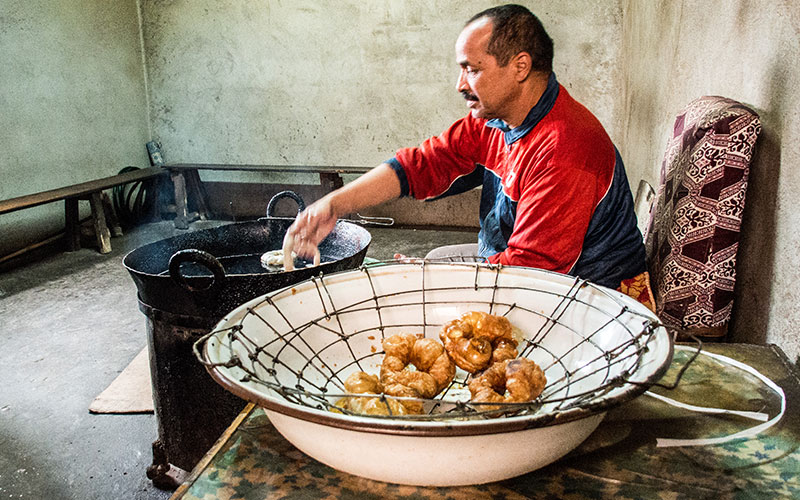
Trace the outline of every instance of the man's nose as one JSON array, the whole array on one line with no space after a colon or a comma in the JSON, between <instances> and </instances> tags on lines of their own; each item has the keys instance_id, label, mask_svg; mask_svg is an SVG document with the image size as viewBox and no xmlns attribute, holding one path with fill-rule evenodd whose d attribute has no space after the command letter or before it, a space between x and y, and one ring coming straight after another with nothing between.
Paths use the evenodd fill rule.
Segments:
<instances>
[{"instance_id":1,"label":"man's nose","mask_svg":"<svg viewBox=\"0 0 800 500\"><path fill-rule=\"evenodd\" d=\"M466 70L462 68L458 76L456 88L459 93L465 90L469 90L469 86L466 80Z\"/></svg>"}]
</instances>

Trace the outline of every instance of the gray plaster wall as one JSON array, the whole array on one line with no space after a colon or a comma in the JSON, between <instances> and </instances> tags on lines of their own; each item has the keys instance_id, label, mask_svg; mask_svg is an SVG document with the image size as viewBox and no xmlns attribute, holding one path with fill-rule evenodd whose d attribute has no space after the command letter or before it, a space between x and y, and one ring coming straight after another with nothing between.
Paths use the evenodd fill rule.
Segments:
<instances>
[{"instance_id":1,"label":"gray plaster wall","mask_svg":"<svg viewBox=\"0 0 800 500\"><path fill-rule=\"evenodd\" d=\"M138 5L135 0L3 0L0 4L0 191L0 200L116 174L127 165L142 167L149 166L145 145L149 136ZM39 240L45 235L63 229L64 215L63 203L52 204L0 216L0 256Z\"/></svg>"},{"instance_id":2,"label":"gray plaster wall","mask_svg":"<svg viewBox=\"0 0 800 500\"><path fill-rule=\"evenodd\" d=\"M467 112L464 101L454 89L458 71L454 51L455 40L465 21L480 10L501 3L449 0L331 0L253 1L179 0L168 2L143 0L144 36L152 96L151 109L153 134L161 142L167 162L202 162L373 166L391 157L397 148L413 145L442 130ZM619 107L621 9L618 1L523 1L540 16L556 42L555 69L560 80L616 134L622 119L616 112Z\"/></svg>"},{"instance_id":3,"label":"gray plaster wall","mask_svg":"<svg viewBox=\"0 0 800 500\"><path fill-rule=\"evenodd\" d=\"M626 0L623 4L623 41L621 59L625 62L623 122L621 147L632 183L642 178L656 186L665 145L675 116L682 107L695 98L704 95L720 95L741 101L753 107L761 117L763 129L751 171L737 264L737 284L731 331L732 341L778 344L793 361L800 357L800 338L798 334L800 291L796 284L800 274L800 263L797 256L800 245L800 212L797 208L800 191L800 95L800 4L792 0L714 0L701 2L690 0Z\"/></svg>"}]
</instances>

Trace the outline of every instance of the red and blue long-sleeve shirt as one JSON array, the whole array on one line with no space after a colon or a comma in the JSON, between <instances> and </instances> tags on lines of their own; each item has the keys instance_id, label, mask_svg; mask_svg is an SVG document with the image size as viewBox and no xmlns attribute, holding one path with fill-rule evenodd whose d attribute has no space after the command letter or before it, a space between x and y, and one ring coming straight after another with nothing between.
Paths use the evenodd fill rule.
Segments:
<instances>
[{"instance_id":1,"label":"red and blue long-sleeve shirt","mask_svg":"<svg viewBox=\"0 0 800 500\"><path fill-rule=\"evenodd\" d=\"M547 89L520 126L510 130L502 120L477 119L469 115L457 121L442 134L426 140L418 147L400 149L389 163L399 177L403 195L428 200L460 193L482 185L480 212L479 253L490 262L541 268L582 277L598 284L615 288L623 280L645 271L645 251L634 213L632 196L620 155L600 123L593 114L570 96L551 74Z\"/></svg>"}]
</instances>

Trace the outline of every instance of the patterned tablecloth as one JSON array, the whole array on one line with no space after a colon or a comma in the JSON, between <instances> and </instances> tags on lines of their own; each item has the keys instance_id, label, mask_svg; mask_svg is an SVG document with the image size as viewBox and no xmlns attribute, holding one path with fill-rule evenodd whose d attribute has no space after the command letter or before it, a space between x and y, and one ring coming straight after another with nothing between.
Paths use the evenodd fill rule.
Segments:
<instances>
[{"instance_id":1,"label":"patterned tablecloth","mask_svg":"<svg viewBox=\"0 0 800 500\"><path fill-rule=\"evenodd\" d=\"M451 488L423 488L382 483L339 472L304 455L277 433L262 410L250 404L191 473L189 480L176 491L172 499L367 499L386 498L423 499L509 499L528 498L557 499L638 498L697 499L800 498L800 382L796 368L777 347L736 344L704 345L704 350L721 354L751 366L780 386L785 391L787 408L781 422L755 437L718 445L658 448L656 438L705 438L732 434L759 424L737 416L710 416L681 409L644 395L609 412L596 431L569 455L546 467L520 477L485 485ZM700 356L690 366L676 390L657 389L653 391L693 405L768 413L770 419L780 413L780 396L753 375L708 356ZM672 367L662 381L673 381L679 367L689 358L687 351L677 351Z\"/></svg>"}]
</instances>

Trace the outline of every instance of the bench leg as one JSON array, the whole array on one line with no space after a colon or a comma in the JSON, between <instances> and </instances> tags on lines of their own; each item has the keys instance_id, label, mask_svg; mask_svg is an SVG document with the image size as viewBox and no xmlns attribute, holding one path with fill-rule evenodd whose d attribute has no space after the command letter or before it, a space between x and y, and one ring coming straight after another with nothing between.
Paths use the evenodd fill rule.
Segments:
<instances>
[{"instance_id":1,"label":"bench leg","mask_svg":"<svg viewBox=\"0 0 800 500\"><path fill-rule=\"evenodd\" d=\"M188 200L188 195L191 194L196 203L197 213L193 212L190 214L194 219L207 220L210 214L209 205L207 199L208 197L204 186L198 174L197 170L186 170L184 174L186 184L187 198Z\"/></svg>"},{"instance_id":2,"label":"bench leg","mask_svg":"<svg viewBox=\"0 0 800 500\"><path fill-rule=\"evenodd\" d=\"M79 206L79 200L76 198L65 198L65 237L66 249L70 252L79 250L81 248L80 239Z\"/></svg>"},{"instance_id":3,"label":"bench leg","mask_svg":"<svg viewBox=\"0 0 800 500\"><path fill-rule=\"evenodd\" d=\"M101 197L105 213L107 225L110 226L111 234L115 237L123 236L123 232L113 205L109 196L105 191L101 192Z\"/></svg>"},{"instance_id":4,"label":"bench leg","mask_svg":"<svg viewBox=\"0 0 800 500\"><path fill-rule=\"evenodd\" d=\"M342 187L343 185L343 180L338 173L319 173L320 183L323 188L325 193L328 193Z\"/></svg>"},{"instance_id":5,"label":"bench leg","mask_svg":"<svg viewBox=\"0 0 800 500\"><path fill-rule=\"evenodd\" d=\"M103 254L111 252L110 232L106 222L106 217L103 205L101 192L91 193L90 202L93 222L99 250Z\"/></svg>"},{"instance_id":6,"label":"bench leg","mask_svg":"<svg viewBox=\"0 0 800 500\"><path fill-rule=\"evenodd\" d=\"M177 229L188 229L189 227L190 217L188 211L186 184L185 178L181 172L172 172L171 177L174 186L176 210L176 217L174 221L175 227Z\"/></svg>"}]
</instances>

